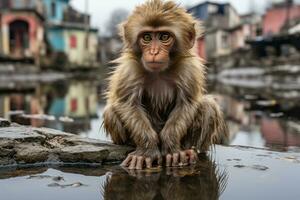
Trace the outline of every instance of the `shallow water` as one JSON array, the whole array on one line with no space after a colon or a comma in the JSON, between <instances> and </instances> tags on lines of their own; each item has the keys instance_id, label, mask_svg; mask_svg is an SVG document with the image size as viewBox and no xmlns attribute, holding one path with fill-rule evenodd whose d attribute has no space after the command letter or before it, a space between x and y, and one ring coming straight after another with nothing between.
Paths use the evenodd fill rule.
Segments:
<instances>
[{"instance_id":1,"label":"shallow water","mask_svg":"<svg viewBox=\"0 0 300 200\"><path fill-rule=\"evenodd\" d=\"M300 113L298 112L300 108L300 93L299 88L292 87L290 82L284 83L279 88L278 83L271 85L263 85L259 87L252 87L251 84L236 84L246 82L246 80L237 80L232 83L233 78L226 82L215 82L211 81L208 88L209 93L213 93L216 97L225 114L227 123L230 129L230 133L229 144L236 145L242 145L256 147L267 147L275 150L286 151L293 147L300 147ZM101 126L103 109L105 105L101 101L102 88L97 81L80 80L69 80L50 83L45 83L34 86L31 91L5 91L0 94L0 116L5 117L20 124L36 126L39 127L44 126L69 132L82 135L84 137L108 140ZM259 82L259 80L248 80L248 82ZM282 87L286 89L279 89Z\"/></svg>"},{"instance_id":2,"label":"shallow water","mask_svg":"<svg viewBox=\"0 0 300 200\"><path fill-rule=\"evenodd\" d=\"M210 156L200 156L200 162L195 166L189 166L181 168L157 169L137 171L126 171L117 165L113 166L92 167L82 166L56 166L40 168L14 169L2 169L0 172L0 191L1 199L6 200L17 200L22 199L26 200L75 199L87 199L91 200L102 199L142 199L146 200L151 199L176 199L180 200L207 199L286 199L294 200L299 199L300 191L298 188L300 163L300 157L298 153L283 153L238 147L222 147L218 146Z\"/></svg>"}]
</instances>

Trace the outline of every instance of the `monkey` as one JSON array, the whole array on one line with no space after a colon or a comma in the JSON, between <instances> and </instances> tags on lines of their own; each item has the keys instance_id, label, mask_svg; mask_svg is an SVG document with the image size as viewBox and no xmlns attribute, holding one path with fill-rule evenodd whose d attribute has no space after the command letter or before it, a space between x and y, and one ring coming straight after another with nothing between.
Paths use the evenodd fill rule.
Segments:
<instances>
[{"instance_id":1,"label":"monkey","mask_svg":"<svg viewBox=\"0 0 300 200\"><path fill-rule=\"evenodd\" d=\"M164 162L167 167L174 166L192 165L196 162L198 153L207 151L211 145L219 142L221 138L227 138L227 127L224 121L222 112L212 96L206 94L205 83L206 72L204 62L196 53L195 47L196 39L203 33L199 22L183 8L171 1L155 0L149 0L143 4L137 6L125 22L120 25L120 32L124 45L121 55L117 60L113 61L116 65L109 78L106 94L106 104L103 115L103 125L105 130L115 144L124 145L133 145L137 149L128 155L121 165L126 168L139 170L145 168L152 168L156 163L159 167Z\"/></svg>"}]
</instances>

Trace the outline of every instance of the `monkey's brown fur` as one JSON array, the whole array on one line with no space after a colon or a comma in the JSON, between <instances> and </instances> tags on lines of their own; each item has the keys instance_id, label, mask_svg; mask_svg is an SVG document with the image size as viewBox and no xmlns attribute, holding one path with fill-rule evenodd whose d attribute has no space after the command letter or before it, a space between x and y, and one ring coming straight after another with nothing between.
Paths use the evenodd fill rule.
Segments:
<instances>
[{"instance_id":1,"label":"monkey's brown fur","mask_svg":"<svg viewBox=\"0 0 300 200\"><path fill-rule=\"evenodd\" d=\"M202 31L196 20L182 8L170 1L166 2L159 0L151 0L137 7L133 13L121 27L121 33L125 45L121 57L116 61L117 66L110 77L107 95L107 104L104 113L104 128L116 144L134 144L138 149L131 155L138 156L142 159L150 158L151 162L156 159L160 160L161 156L172 155L194 147L205 152L211 144L218 142L219 138L226 136L227 132L220 109L211 96L205 95L205 68L202 61L196 54L195 49L191 48ZM146 70L141 62L141 51L137 44L138 32L145 26L157 27L161 26L168 27L176 37L176 43L170 55L171 62L166 70L158 73L153 73Z\"/></svg>"}]
</instances>

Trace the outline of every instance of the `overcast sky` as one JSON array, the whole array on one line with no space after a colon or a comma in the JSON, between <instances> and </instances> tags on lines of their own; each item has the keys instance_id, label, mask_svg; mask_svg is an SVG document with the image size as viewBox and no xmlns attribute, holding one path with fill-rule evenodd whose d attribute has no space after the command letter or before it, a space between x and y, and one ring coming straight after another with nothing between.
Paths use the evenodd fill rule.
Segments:
<instances>
[{"instance_id":1,"label":"overcast sky","mask_svg":"<svg viewBox=\"0 0 300 200\"><path fill-rule=\"evenodd\" d=\"M88 11L91 15L92 19L92 25L95 27L100 29L100 33L105 32L105 25L109 18L112 11L119 8L124 8L130 11L137 5L146 1L144 0L86 0L89 2ZM242 14L246 13L253 8L259 12L261 12L265 8L268 3L274 1L279 1L277 0L220 0L213 0L213 2L229 2L236 8L238 12ZM187 7L191 6L204 1L205 0L174 0L177 2ZM85 10L85 0L72 0L71 3L74 7L81 11ZM295 1L300 2L300 0Z\"/></svg>"}]
</instances>

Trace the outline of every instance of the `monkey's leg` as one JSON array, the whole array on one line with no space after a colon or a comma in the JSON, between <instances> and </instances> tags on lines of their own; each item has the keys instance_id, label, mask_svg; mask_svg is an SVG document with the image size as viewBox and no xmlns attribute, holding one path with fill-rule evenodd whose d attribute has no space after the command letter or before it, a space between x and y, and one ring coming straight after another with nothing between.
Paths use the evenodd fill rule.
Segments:
<instances>
[{"instance_id":1,"label":"monkey's leg","mask_svg":"<svg viewBox=\"0 0 300 200\"><path fill-rule=\"evenodd\" d=\"M191 127L188 129L188 133L182 140L182 144L185 149L196 148L200 152L206 152L210 146L214 144L218 144L227 139L228 135L228 130L226 124L224 120L223 114L219 106L215 101L212 96L207 95L203 97L199 104L198 110L198 114L196 115Z\"/></svg>"},{"instance_id":2,"label":"monkey's leg","mask_svg":"<svg viewBox=\"0 0 300 200\"><path fill-rule=\"evenodd\" d=\"M184 151L180 151L180 154L168 154L166 157L166 166L177 166L183 164L193 164L197 159L197 155L198 153L207 151L210 145L218 143L222 140L226 139L228 134L227 126L224 121L223 115L218 105L215 101L211 96L204 96L199 103L198 107L197 112L191 125L188 129L186 134L181 140L181 149Z\"/></svg>"},{"instance_id":3,"label":"monkey's leg","mask_svg":"<svg viewBox=\"0 0 300 200\"><path fill-rule=\"evenodd\" d=\"M129 143L128 142L128 134L125 127L124 126L117 114L114 110L113 107L108 105L108 107L107 105L103 114L103 125L106 132L111 138L114 143L120 145Z\"/></svg>"}]
</instances>

